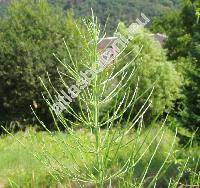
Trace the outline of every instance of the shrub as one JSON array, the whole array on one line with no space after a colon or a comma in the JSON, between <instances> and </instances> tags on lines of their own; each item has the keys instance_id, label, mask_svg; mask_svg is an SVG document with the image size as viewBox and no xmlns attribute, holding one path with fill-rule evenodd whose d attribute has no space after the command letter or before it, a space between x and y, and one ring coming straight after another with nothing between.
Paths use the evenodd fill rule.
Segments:
<instances>
[{"instance_id":1,"label":"shrub","mask_svg":"<svg viewBox=\"0 0 200 188\"><path fill-rule=\"evenodd\" d=\"M138 96L141 96L143 93L143 97L138 98L138 106L139 107L135 108L136 113L146 99L146 98L150 93L153 88L154 88L153 92L151 96L152 104L149 110L148 116L153 115L153 116L170 110L173 106L173 102L179 97L180 93L180 88L182 81L181 77L175 68L171 61L167 61L166 56L165 50L161 47L160 43L156 41L153 38L152 34L145 29L141 29L139 32L133 35L133 39L128 45L128 46L123 54L127 54L125 60L121 61L120 60L120 64L125 65L127 61L132 59L138 53L138 49L142 48L138 56L134 61L133 65L129 69L130 72L135 66L136 68L135 74L132 77L130 83L134 91L134 89L138 82ZM119 28L120 32L126 36L128 31L124 24L120 24ZM139 83L138 81L139 77Z\"/></svg>"}]
</instances>

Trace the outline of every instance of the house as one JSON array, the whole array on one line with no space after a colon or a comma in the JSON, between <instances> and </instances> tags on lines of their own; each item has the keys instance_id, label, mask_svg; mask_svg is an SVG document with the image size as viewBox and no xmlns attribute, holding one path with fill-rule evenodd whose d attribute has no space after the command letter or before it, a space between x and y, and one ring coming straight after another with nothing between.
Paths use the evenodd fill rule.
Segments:
<instances>
[{"instance_id":1,"label":"house","mask_svg":"<svg viewBox=\"0 0 200 188\"><path fill-rule=\"evenodd\" d=\"M162 45L160 46L164 46L164 45L168 37L164 34L156 33L157 34L153 34L149 35L151 36L157 41Z\"/></svg>"}]
</instances>

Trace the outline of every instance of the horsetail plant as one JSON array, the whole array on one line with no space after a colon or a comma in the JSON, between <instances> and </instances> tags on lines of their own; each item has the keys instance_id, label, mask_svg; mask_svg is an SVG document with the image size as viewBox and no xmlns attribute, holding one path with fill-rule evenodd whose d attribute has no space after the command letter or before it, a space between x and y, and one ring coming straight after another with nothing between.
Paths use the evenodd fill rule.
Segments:
<instances>
[{"instance_id":1,"label":"horsetail plant","mask_svg":"<svg viewBox=\"0 0 200 188\"><path fill-rule=\"evenodd\" d=\"M58 130L59 130L58 121L66 130L68 134L72 136L75 146L70 145L63 140L57 141L59 146L61 142L65 144L66 150L70 153L75 165L74 165L72 169L66 169L62 163L62 162L55 159L62 168L62 173L69 175L82 186L82 183L90 183L99 187L103 187L107 184L112 187L112 182L124 175L128 171L132 170L137 163L145 153L152 143L145 150L140 157L136 157L139 152L136 148L140 151L140 147L136 146L133 142L137 143L137 138L132 138L125 142L124 139L135 126L142 127L142 119L144 114L150 105L149 101L152 91L141 108L134 118L131 118L131 114L133 110L138 98L137 94L138 84L137 84L133 93L131 91L129 81L134 74L135 68L129 74L127 70L132 65L142 49L142 45L140 48L135 58L133 59L120 69L118 69L118 65L117 63L126 58L126 54L121 53L114 62L109 62L109 65L100 70L100 65L98 60L100 56L98 49L98 45L100 37L100 28L97 23L97 18L96 20L93 15L91 23L85 23L91 43L87 39L77 26L78 31L87 45L85 47L86 56L87 61L78 62L73 59L69 49L65 41L64 42L66 49L71 60L71 65L66 64L55 55L59 62L63 65L64 71L58 70L58 73L65 89L69 91L69 88L65 80L66 76L70 77L79 86L81 78L80 72L86 69L87 72L96 70L97 74L91 75L94 76L91 80L84 80L88 83L81 92L74 91L70 90L75 95L71 98L75 98L78 102L78 107L75 109L67 103L64 104L64 111L58 114L54 114L52 107L54 100L52 94L49 93L47 88L43 82L45 88L49 96L50 101L44 97L50 108L50 110ZM118 154L120 150L130 144L132 144L132 147L130 151L130 156L127 161L123 164L121 168L111 173L109 171L109 166L111 162L113 164L118 162ZM80 124L91 131L91 139L90 148L76 133L76 126ZM84 153L89 153L93 162L94 166L87 166ZM126 114L127 119L123 128L119 129L115 126L121 124L124 118L122 117ZM145 171L139 185L141 187L151 162L151 160ZM79 161L75 155L74 157L72 150L76 149L80 152ZM111 106L102 117L101 111L109 105ZM163 125L160 129L161 135L160 142L161 140L164 133L164 128ZM66 118L66 114L70 114L76 121ZM44 128L50 133L42 121L40 121ZM160 134L158 132L151 142ZM60 95L53 85L56 94ZM159 142L154 153L154 155L159 145ZM82 168L78 169L81 165L82 163Z\"/></svg>"},{"instance_id":2,"label":"horsetail plant","mask_svg":"<svg viewBox=\"0 0 200 188\"><path fill-rule=\"evenodd\" d=\"M151 138L151 142L144 147L146 139L149 135L150 131L145 132L145 137L142 141L140 137L143 125L143 116L151 104L150 98L153 91L152 87L148 90L149 94L139 111L133 116L134 107L138 100L142 95L138 96L139 78L134 90L132 92L130 81L134 75L136 68L130 68L134 65L134 61L139 55L143 46L133 46L133 48L129 53L133 50L138 49L135 57L124 65L120 65L120 62L125 61L128 54L124 54L123 51L126 47L129 40L120 35L116 36L123 38L122 41L127 41L117 53L112 47L111 52L103 48L103 52L99 50L99 44L106 35L101 36L101 31L96 18L92 15L92 21L85 20L84 23L87 33L83 33L77 24L76 28L83 41L84 47L84 56L82 60L78 62L72 55L65 41L63 41L69 58L72 63L68 64L62 60L55 54L54 55L60 64L63 65L63 69L58 69L58 75L63 85L63 90L59 92L51 82L50 76L47 73L49 82L55 93L53 94L49 92L48 88L42 79L40 79L48 95L42 95L48 106L58 132L64 129L72 140L70 143L63 137L59 137L59 139L55 139L54 134L47 127L38 117L34 111L33 111L38 120L46 131L51 135L53 140L62 151L64 156L68 157L70 165L66 165L64 162L48 151L48 146L43 143L43 159L39 159L46 166L56 173L51 173L52 177L62 185L62 181L65 177L69 177L69 181L74 181L79 187L92 186L100 188L107 187L112 187L116 185L124 187L143 187L146 183L146 178L149 168L163 138L165 131L164 122L156 134ZM145 155L147 151L158 138L158 142L147 165L142 173L141 179L133 179L135 167L142 159ZM172 153L175 141L176 134L167 157L154 177L149 179L147 184L155 186L162 169ZM123 163L119 163L122 150L127 149L128 157ZM107 61L102 62L101 54L109 54ZM77 132L81 131L89 137L87 141ZM137 127L136 135L132 138L130 133L136 128ZM55 108L56 100L62 105ZM69 88L69 83L76 83ZM34 156L39 158L37 154L33 152ZM56 110L56 108L62 108L62 110ZM67 90L71 97L65 92ZM130 38L134 41L134 36ZM107 44L109 49L111 44ZM127 178L127 173L131 176ZM65 102L64 98L69 100Z\"/></svg>"}]
</instances>

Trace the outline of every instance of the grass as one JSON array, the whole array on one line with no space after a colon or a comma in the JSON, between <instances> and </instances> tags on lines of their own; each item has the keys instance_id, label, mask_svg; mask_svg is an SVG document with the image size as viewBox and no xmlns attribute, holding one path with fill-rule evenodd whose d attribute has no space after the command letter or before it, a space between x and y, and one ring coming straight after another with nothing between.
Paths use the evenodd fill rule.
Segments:
<instances>
[{"instance_id":1,"label":"grass","mask_svg":"<svg viewBox=\"0 0 200 188\"><path fill-rule=\"evenodd\" d=\"M93 174L95 174L94 166L95 166L93 153L85 153L85 156L81 156L78 148L71 137L65 133L54 133L51 135L46 132L42 132L36 133L33 129L26 132L20 132L12 136L2 136L0 143L0 183L1 187L56 187L60 184L65 187L80 187L77 181L70 178L64 169L66 167L73 170L75 165L77 170L76 173L85 173L83 164L86 164L88 168L93 169ZM158 137L148 149L144 156L131 171L127 171L120 179L113 179L113 185L117 185L120 187L129 187L138 185L145 170L159 141ZM167 130L164 134L158 149L154 156L144 180L142 187L149 183L148 182L157 172L162 165L170 149L174 136L171 131ZM158 178L157 185L167 186L171 178L176 177L178 174L179 165L175 162L177 159L177 153L180 149L176 140L176 143L172 153L162 171L164 173ZM117 158L117 162L113 163L109 161L109 167L108 172L111 173L117 169L121 168L130 155L130 149L134 144L134 143L120 149ZM157 128L153 128L149 130L149 129L142 131L137 144L139 147L145 137L145 142L141 148L136 159L140 156L147 147L146 146L150 143L152 138L158 130ZM78 130L77 133L81 139L84 139L85 147L91 145L94 140L94 136L89 131L83 130ZM66 148L66 144L76 147L70 151ZM136 137L135 131L127 135L130 137ZM93 187L92 184L85 183L86 187ZM146 139L146 132L150 132L148 137ZM59 142L64 139L66 143ZM77 160L74 164L74 158ZM115 150L111 153L114 155ZM81 159L85 159L84 163Z\"/></svg>"}]
</instances>

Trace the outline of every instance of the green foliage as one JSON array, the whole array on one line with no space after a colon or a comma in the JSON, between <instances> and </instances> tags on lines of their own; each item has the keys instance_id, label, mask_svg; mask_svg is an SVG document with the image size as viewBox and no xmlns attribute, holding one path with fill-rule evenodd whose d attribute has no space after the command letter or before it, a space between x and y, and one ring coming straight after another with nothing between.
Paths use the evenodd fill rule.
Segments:
<instances>
[{"instance_id":1,"label":"green foliage","mask_svg":"<svg viewBox=\"0 0 200 188\"><path fill-rule=\"evenodd\" d=\"M155 41L151 33L146 30L141 30L137 34L133 35L134 39L129 43L127 48L124 53L127 53L132 50L131 54L127 55L126 60L132 59L135 55L138 48L142 47L141 53L139 55L132 67L130 67L130 72L136 65L136 72L133 76L130 82L133 89L136 85L139 77L138 88L138 95L144 95L137 100L139 104L138 108L140 108L143 104L153 88L154 88L153 92L150 98L152 103L151 107L149 109L150 114L147 114L147 116L152 118L153 116L170 110L173 106L173 102L179 97L182 80L180 76L175 69L174 65L169 61L167 61L166 57L166 53L161 46L159 42ZM127 35L127 28L122 24L119 30L125 35ZM122 64L126 64L126 61L123 61ZM136 112L140 109L135 108Z\"/></svg>"},{"instance_id":2,"label":"green foliage","mask_svg":"<svg viewBox=\"0 0 200 188\"><path fill-rule=\"evenodd\" d=\"M175 59L175 63L177 71L181 73L184 81L184 85L183 85L181 98L177 103L177 108L175 113L180 122L184 124L187 128L191 130L195 130L198 128L199 122L199 95L200 77L199 79L200 70L198 66L193 59L189 58L183 58L183 57L176 60Z\"/></svg>"},{"instance_id":3,"label":"green foliage","mask_svg":"<svg viewBox=\"0 0 200 188\"><path fill-rule=\"evenodd\" d=\"M60 10L52 8L46 1L34 1L25 0L12 3L9 8L8 13L0 22L0 86L1 84L0 93L0 99L1 119L5 120L6 117L10 120L14 120L23 119L30 115L30 110L29 105L33 105L33 99L40 106L42 106L42 99L41 92L44 90L40 83L39 77L48 79L47 74L48 71L52 84L60 88L62 87L58 78L57 67L59 68L60 64L58 64L53 54L54 53L63 58L63 54L66 54L66 48L63 41L63 37L67 41L67 45L73 52L76 59L81 58L80 50L81 46L81 41L77 34L78 33L74 19L70 14L64 16ZM65 58L66 63L70 63L70 59Z\"/></svg>"},{"instance_id":4,"label":"green foliage","mask_svg":"<svg viewBox=\"0 0 200 188\"><path fill-rule=\"evenodd\" d=\"M181 11L177 13L173 12L167 15L164 15L156 20L155 21L152 27L154 32L161 30L167 34L169 38L165 46L168 50L168 57L174 61L180 73L183 74L184 80L184 85L182 91L183 98L182 103L178 100L178 105L182 105L178 108L180 109L178 117L183 122L185 126L191 129L195 129L199 127L200 123L200 97L199 93L200 83L200 41L200 24L198 21L198 12L200 5L198 0L192 1L185 1L184 5Z\"/></svg>"},{"instance_id":5,"label":"green foliage","mask_svg":"<svg viewBox=\"0 0 200 188\"><path fill-rule=\"evenodd\" d=\"M14 143L10 136L1 138L0 147L0 186L21 187L57 187L62 185L68 187L92 186L101 187L150 187L154 186L162 187L192 186L199 184L199 147L195 146L195 150L190 147L186 149L180 148L176 136L163 125L156 126L153 122L148 129L144 129L144 117L150 118L173 107L173 101L179 97L179 89L182 80L172 63L166 60L165 52L146 30L140 30L122 54L114 62L101 72L95 74L88 87L83 89L71 106L65 106L65 111L56 115L52 114L58 132L51 132L49 124L39 121L47 132L36 133L27 129L25 133L19 133L13 137ZM32 1L24 0L12 4L6 17L0 21L0 79L1 113L3 117L26 118L29 112L26 107L34 100L42 104L42 97L40 93L42 89L38 76L43 80L51 82L43 82L49 97L46 101L50 107L57 99L57 95L61 89L67 90L69 86L80 81L80 71L91 68L98 71L99 65L97 61L99 54L97 49L100 33L95 18L85 24L88 32L78 23L69 15L65 18L60 10L51 8L46 1ZM184 89L188 90L191 85L194 97L198 91L198 85L192 82L198 80L198 42L193 40L193 35L187 34L182 37L177 36L179 40L174 47L179 46L176 52L172 50L171 59L175 59L180 56L188 56L187 61L195 61L195 66L186 66L185 59L179 59L176 69L183 75L185 85ZM127 29L122 23L118 28L122 34L127 35ZM188 98L185 93L182 99L193 105L195 100ZM183 30L178 27L175 33L192 31L188 26ZM187 54L186 47L191 47L191 40L196 49ZM56 58L61 64L57 63L52 54L56 50ZM195 22L192 26L198 39ZM182 134L191 136L188 132L181 129ZM64 37L67 42L67 47L61 42ZM86 128L76 131L77 125ZM193 110L192 118L196 117L197 111ZM148 109L149 102L150 93L152 104ZM63 133L60 129L62 125L67 134ZM166 6L172 1L163 1ZM182 24L177 19L173 24ZM89 37L93 38L92 42L88 43ZM185 8L186 12L190 12L190 8ZM171 28L169 23L165 28ZM96 4L95 0L90 3ZM34 155L38 160L33 159ZM184 45L180 45L180 40ZM190 79L185 79L192 75ZM155 87L153 93L150 92ZM187 110L183 111L187 115Z\"/></svg>"}]
</instances>

